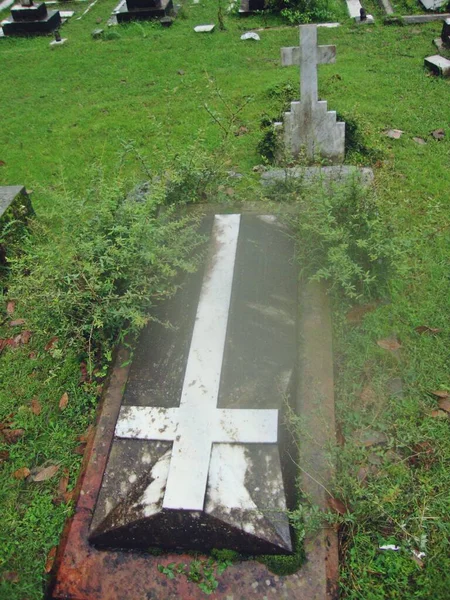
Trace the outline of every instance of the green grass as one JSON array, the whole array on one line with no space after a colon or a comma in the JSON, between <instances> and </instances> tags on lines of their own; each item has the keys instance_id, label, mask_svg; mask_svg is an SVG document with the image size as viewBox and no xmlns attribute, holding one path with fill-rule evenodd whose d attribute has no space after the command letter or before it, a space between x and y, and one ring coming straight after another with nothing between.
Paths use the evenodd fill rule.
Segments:
<instances>
[{"instance_id":1,"label":"green grass","mask_svg":"<svg viewBox=\"0 0 450 600\"><path fill-rule=\"evenodd\" d=\"M337 44L337 63L319 67L319 90L329 107L355 122L370 154L354 148L347 157L347 163L374 163L382 217L391 223L402 254L398 279L390 284L391 302L369 317L362 328L350 328L336 316L339 417L349 440L353 429L374 421L389 433L390 444L405 460L361 491L349 475L340 480L339 488L354 506L355 523L347 527L342 583L345 598L443 598L448 570L448 444L448 422L426 416L433 401L425 390L448 387L448 330L445 317L448 312L448 208L450 137L449 82L429 76L423 68L423 57L435 53L431 40L440 33L441 23L410 27L356 27L347 21L340 29L319 30L319 42ZM234 185L236 198L253 201L259 194L258 176L251 169L262 161L256 149L262 135L260 124L263 115L278 116L284 100L274 91L299 84L296 68L280 68L280 46L298 45L298 30L286 28L261 31L261 42L242 42L240 33L263 24L262 17L226 17L227 31L200 36L191 31L194 25L218 20L214 1L186 7L187 19L179 19L167 30L148 23L119 27L116 39L92 41L90 31L104 25L116 1L102 0L84 17L66 24L61 31L69 43L50 51L48 38L0 40L0 61L2 65L0 149L0 184L24 184L31 190L38 219L48 214L55 193L70 196L87 197L92 184L92 163L100 163L107 179L118 180L126 188L143 177L141 163L123 152L123 144L132 141L154 173L195 142L206 153L214 153L223 143L222 133L204 107L205 102L231 131L224 159L227 168L242 173L245 177ZM51 354L43 350L48 338L36 332L29 346L14 351L6 350L0 357L0 422L12 413L14 426L27 432L15 445L8 447L10 459L0 465L0 572L17 572L19 582L0 581L1 600L42 599L45 559L50 548L56 544L70 506L51 504L62 471L69 468L69 490L75 483L80 460L77 438L93 420L96 390L78 384L80 356L69 349ZM383 499L398 484L402 501L386 503L390 516L405 523L410 534L418 537L425 524L429 538L424 569L418 569L406 550L401 554L380 555L375 545L387 536L379 523L385 518L373 502ZM368 371L380 387L387 375L401 373L406 385L404 401L386 398L379 413L357 405L357 397ZM39 485L12 478L17 468L40 466L47 461L61 466L57 477ZM401 366L384 355L374 342L395 329L405 348ZM429 468L408 466L407 453L423 440L433 442L437 455ZM350 466L368 459L364 453L356 456L350 445L342 454L342 473L352 473ZM422 324L444 329L437 337L418 336L413 328ZM388 127L404 130L401 140L391 140L382 134ZM44 408L39 416L33 415L28 406L35 395ZM69 395L68 409L60 412L57 402L65 390ZM438 127L447 130L443 141L435 141L429 134ZM402 543L395 527L387 537ZM280 19L269 17L266 24L280 26ZM413 137L425 138L427 145L415 144ZM233 135L241 126L247 129L242 136ZM75 5L78 17L86 5Z\"/></svg>"}]
</instances>

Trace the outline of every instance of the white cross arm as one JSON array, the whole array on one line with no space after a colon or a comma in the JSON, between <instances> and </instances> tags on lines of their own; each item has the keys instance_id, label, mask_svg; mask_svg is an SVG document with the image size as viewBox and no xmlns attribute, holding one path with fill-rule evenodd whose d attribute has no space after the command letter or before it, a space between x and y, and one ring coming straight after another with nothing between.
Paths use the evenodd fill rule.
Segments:
<instances>
[{"instance_id":1,"label":"white cross arm","mask_svg":"<svg viewBox=\"0 0 450 600\"><path fill-rule=\"evenodd\" d=\"M217 416L213 424L212 437L212 442L233 443L276 443L278 431L278 409L216 409Z\"/></svg>"},{"instance_id":2,"label":"white cross arm","mask_svg":"<svg viewBox=\"0 0 450 600\"><path fill-rule=\"evenodd\" d=\"M281 58L282 66L301 65L301 47L285 47L281 49ZM330 45L325 46L317 46L317 64L335 63L336 59L336 46Z\"/></svg>"},{"instance_id":3,"label":"white cross arm","mask_svg":"<svg viewBox=\"0 0 450 600\"><path fill-rule=\"evenodd\" d=\"M173 441L176 435L178 424L178 408L166 408L131 406L123 406L120 410L119 416L115 430L115 435L120 438L150 439L161 441Z\"/></svg>"}]
</instances>

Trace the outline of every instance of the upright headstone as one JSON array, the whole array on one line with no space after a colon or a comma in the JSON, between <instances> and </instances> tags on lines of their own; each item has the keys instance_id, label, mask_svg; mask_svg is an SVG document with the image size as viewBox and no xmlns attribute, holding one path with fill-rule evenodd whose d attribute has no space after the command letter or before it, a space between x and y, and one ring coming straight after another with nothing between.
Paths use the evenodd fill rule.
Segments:
<instances>
[{"instance_id":1,"label":"upright headstone","mask_svg":"<svg viewBox=\"0 0 450 600\"><path fill-rule=\"evenodd\" d=\"M336 50L335 46L317 46L317 25L304 25L300 28L300 47L281 48L282 66L300 65L301 82L300 87L300 101L291 102L291 111L284 114L284 138L286 151L296 157L303 152L310 161L319 156L329 159L333 163L339 163L343 161L345 152L345 122L337 122L336 111L327 111L327 102L318 99L318 88L317 65L335 62Z\"/></svg>"},{"instance_id":2,"label":"upright headstone","mask_svg":"<svg viewBox=\"0 0 450 600\"><path fill-rule=\"evenodd\" d=\"M20 0L20 4L15 4L11 9L11 18L3 21L2 24L3 31L5 36L20 36L46 34L56 30L61 24L61 17L59 11L48 11L45 3L41 2L34 4L33 0Z\"/></svg>"},{"instance_id":3,"label":"upright headstone","mask_svg":"<svg viewBox=\"0 0 450 600\"><path fill-rule=\"evenodd\" d=\"M450 18L448 18L444 20L441 36L442 41L446 46L450 47Z\"/></svg>"},{"instance_id":4,"label":"upright headstone","mask_svg":"<svg viewBox=\"0 0 450 600\"><path fill-rule=\"evenodd\" d=\"M116 13L118 23L136 20L148 20L166 17L173 11L173 0L127 0Z\"/></svg>"}]
</instances>

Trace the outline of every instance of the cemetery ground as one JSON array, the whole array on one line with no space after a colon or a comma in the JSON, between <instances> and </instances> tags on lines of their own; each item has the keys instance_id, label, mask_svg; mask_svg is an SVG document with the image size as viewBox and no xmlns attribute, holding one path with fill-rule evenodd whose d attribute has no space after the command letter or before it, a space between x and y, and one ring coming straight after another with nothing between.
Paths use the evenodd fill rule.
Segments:
<instances>
[{"instance_id":1,"label":"cemetery ground","mask_svg":"<svg viewBox=\"0 0 450 600\"><path fill-rule=\"evenodd\" d=\"M267 122L278 117L298 94L298 70L280 68L280 47L298 44L298 30L261 16L241 20L225 14L225 32L218 29L216 3L186 4L170 30L148 22L108 30L104 25L116 2L101 0L80 20L81 10L62 29L69 42L50 51L48 38L0 40L1 84L0 181L3 185L22 184L30 188L37 217L7 278L4 274L0 340L14 340L0 354L0 599L41 600L56 544L74 504L71 498L118 332L126 324L135 331L143 325L152 305L170 291L175 268L193 269L191 254L202 250L189 217L179 225L171 219L171 208L196 201L236 204L265 199L255 167L263 162L258 152ZM423 68L423 58L434 52L432 40L440 34L441 23L410 26L357 26L345 20L338 4L339 29L319 29L319 42L337 44L337 63L319 68L319 93L348 125L347 163L374 167L376 197L361 192L333 197L317 190L309 196L320 203L307 202L301 189L279 189L272 201L293 203L304 211L298 221L299 255L328 279L333 301L334 347L338 443L329 453L337 462L337 477L330 495L329 519L339 527L341 550L341 597L361 600L391 598L447 598L450 585L450 509L449 362L449 253L450 123L449 82L429 75ZM375 281L363 287L359 298L347 286L350 265L360 257L359 231L369 232L368 255L380 258ZM149 201L125 205L120 199L139 182L158 175ZM305 502L295 514L299 531L318 525L317 512ZM239 40L242 32L268 25L279 26L259 32L261 42ZM194 34L194 25L216 22L214 34ZM104 27L104 39L91 40L92 29ZM403 131L397 140L385 134L392 129ZM379 550L388 544L399 550Z\"/></svg>"}]
</instances>

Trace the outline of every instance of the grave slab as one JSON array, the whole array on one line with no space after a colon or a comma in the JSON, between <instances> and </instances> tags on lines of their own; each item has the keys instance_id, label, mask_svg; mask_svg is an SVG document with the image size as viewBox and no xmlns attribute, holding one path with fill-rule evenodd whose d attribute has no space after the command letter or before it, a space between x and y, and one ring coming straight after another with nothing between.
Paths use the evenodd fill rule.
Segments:
<instances>
[{"instance_id":1,"label":"grave slab","mask_svg":"<svg viewBox=\"0 0 450 600\"><path fill-rule=\"evenodd\" d=\"M155 545L168 549L203 550L228 547L246 553L284 553L293 550L286 513L287 503L280 456L279 433L283 398L289 398L295 364L295 315L296 297L295 270L285 254L293 252L284 231L269 217L249 217L237 215L215 215L211 231L211 254L207 262L201 287L180 294L183 305L194 304L191 297L199 298L196 313L175 309L164 317L176 327L176 332L162 331L157 354L143 338L133 366L115 430L115 438L93 520L90 539L98 546L146 548L151 538ZM167 353L159 354L168 343L177 348L183 340L186 347L173 354L169 373L167 369ZM261 256L267 246L273 248L270 257ZM147 335L154 340L156 326Z\"/></svg>"},{"instance_id":2,"label":"grave slab","mask_svg":"<svg viewBox=\"0 0 450 600\"><path fill-rule=\"evenodd\" d=\"M96 435L88 451L76 509L58 553L49 598L71 600L201 599L205 594L194 584L180 577L170 580L158 572L158 566L177 562L190 563L193 556L169 553L160 557L134 551L118 551L118 546L142 550L162 543L170 548L211 547L210 535L216 547L276 547L276 553L289 551L289 534L283 507L290 507L295 495L295 465L286 452L294 456L289 436L282 426L286 402L295 408L297 400L298 343L298 278L292 259L292 242L283 226L274 217L260 214L236 214L218 218L210 214L203 224L211 233L208 256L203 270L188 278L177 295L158 309L158 320L174 320L170 330L155 322L143 333L131 365L127 365L128 350L121 348L104 400ZM273 576L264 565L250 560L228 567L212 597L223 600L271 597L293 600L297 598L335 598L335 576L326 565L336 563L335 535L308 540L309 568L289 576ZM193 429L204 432L186 440L182 412L187 406L194 417ZM185 472L186 456L177 457L176 446L194 446L195 465ZM324 377L324 362L317 361L317 378ZM209 454L209 465L205 484L204 456ZM171 468L175 477L169 486ZM144 534L138 529L144 522Z\"/></svg>"},{"instance_id":3,"label":"grave slab","mask_svg":"<svg viewBox=\"0 0 450 600\"><path fill-rule=\"evenodd\" d=\"M23 231L27 224L28 218L34 215L34 211L29 197L24 186L0 186L0 233L5 225L9 226L7 234L2 236L2 241L0 244L0 267L7 263L8 248L8 244L13 241L24 232Z\"/></svg>"},{"instance_id":4,"label":"grave slab","mask_svg":"<svg viewBox=\"0 0 450 600\"><path fill-rule=\"evenodd\" d=\"M173 10L173 0L128 0L115 9L114 13L116 16L118 24L119 23L142 20L148 20L162 18L170 14Z\"/></svg>"}]
</instances>

